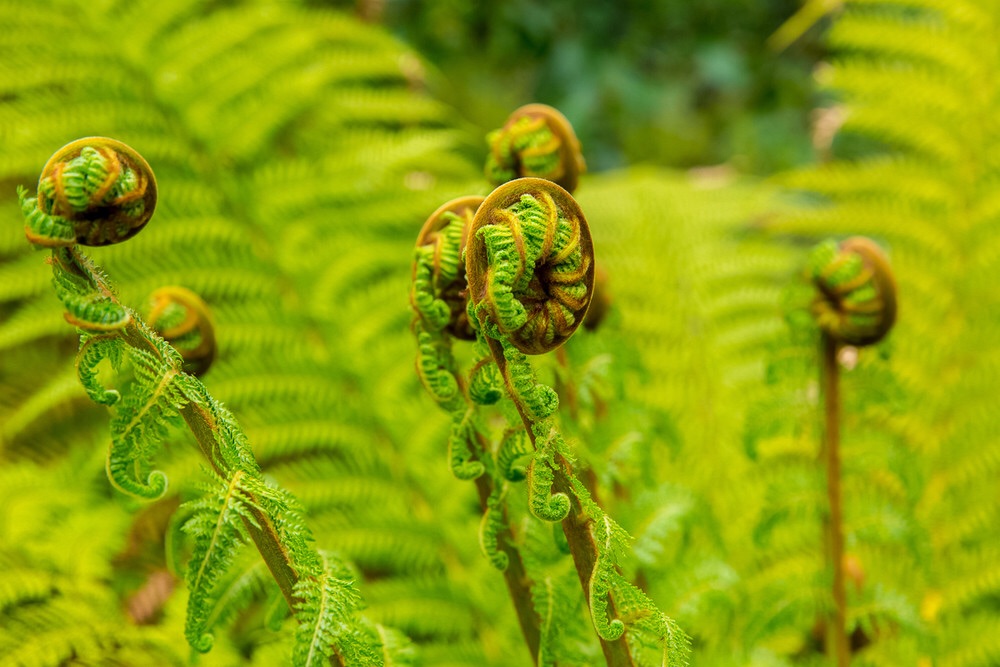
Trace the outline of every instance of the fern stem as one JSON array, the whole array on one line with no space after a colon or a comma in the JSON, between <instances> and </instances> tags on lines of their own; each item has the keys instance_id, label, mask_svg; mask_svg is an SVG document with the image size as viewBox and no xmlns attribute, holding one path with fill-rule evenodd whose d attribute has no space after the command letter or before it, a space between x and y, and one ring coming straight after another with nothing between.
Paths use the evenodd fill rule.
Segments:
<instances>
[{"instance_id":1,"label":"fern stem","mask_svg":"<svg viewBox=\"0 0 1000 667\"><path fill-rule=\"evenodd\" d=\"M579 403L577 390L570 377L570 366L567 352L565 346L561 346L555 350L556 359L563 373L563 379L560 383L560 388L564 390L559 394L565 396L571 419L576 423L579 419Z\"/></svg>"},{"instance_id":2,"label":"fern stem","mask_svg":"<svg viewBox=\"0 0 1000 667\"><path fill-rule=\"evenodd\" d=\"M561 523L588 606L590 602L591 581L598 555L598 549L591 527L592 521L582 509L571 482L572 466L564 456L557 454L553 488L554 492L563 493L570 499L570 512ZM608 667L632 667L634 663L624 634L618 639L611 641L599 638ZM512 385L502 345L499 341L487 336L489 348L507 387L508 395L516 396ZM537 446L532 422L520 401L513 400L533 447ZM617 616L613 597L607 593L608 612L613 616Z\"/></svg>"},{"instance_id":3,"label":"fern stem","mask_svg":"<svg viewBox=\"0 0 1000 667\"><path fill-rule=\"evenodd\" d=\"M508 566L503 572L505 581L518 618L519 624L528 649L531 655L533 664L537 664L540 647L540 639L539 620L532 603L529 577L526 571L520 552L516 547L510 525L506 502L502 507L502 523L504 527L497 535L499 550L508 555ZM475 481L482 509L486 512L492 484L488 475L480 475Z\"/></svg>"},{"instance_id":4,"label":"fern stem","mask_svg":"<svg viewBox=\"0 0 1000 667\"><path fill-rule=\"evenodd\" d=\"M850 650L846 633L846 598L843 561L844 556L843 516L841 491L840 430L839 416L840 412L839 371L837 356L839 345L828 333L824 332L821 339L822 353L822 379L825 419L824 453L826 465L829 518L827 536L829 555L833 570L833 585L834 615L832 627L827 634L827 651L833 654L837 667L847 667L850 662Z\"/></svg>"},{"instance_id":5,"label":"fern stem","mask_svg":"<svg viewBox=\"0 0 1000 667\"><path fill-rule=\"evenodd\" d=\"M274 524L253 494L247 494L249 516L242 518L247 532L279 587L290 609L295 611L298 600L294 593L294 588L301 579L291 559L291 555L284 547ZM230 479L234 471L225 469L220 462L224 461L217 436L218 426L212 414L201 406L192 401L180 408L179 412L193 435L205 459L216 473L226 479ZM106 282L103 275L88 257L73 246L68 249L74 264L63 268L76 272L94 282L100 292L117 303L118 297ZM162 361L162 357L133 319L121 331L122 338L130 346L152 354ZM335 646L330 664L340 667L346 666Z\"/></svg>"},{"instance_id":6,"label":"fern stem","mask_svg":"<svg viewBox=\"0 0 1000 667\"><path fill-rule=\"evenodd\" d=\"M281 545L279 536L269 517L256 506L258 500L248 493L248 512L254 521L245 518L244 523L250 536L279 587L291 610L297 601L292 591L299 579L288 553ZM193 403L188 403L180 411L183 419L193 434L203 454L215 471L220 475L228 479L232 476L217 465L217 442L215 436L216 425L212 416L207 410Z\"/></svg>"}]
</instances>

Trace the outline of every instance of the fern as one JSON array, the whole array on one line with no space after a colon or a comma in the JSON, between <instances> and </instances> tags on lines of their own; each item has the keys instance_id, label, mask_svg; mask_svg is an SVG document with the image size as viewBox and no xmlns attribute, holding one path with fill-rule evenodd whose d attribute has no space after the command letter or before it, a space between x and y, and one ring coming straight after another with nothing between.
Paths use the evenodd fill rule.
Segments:
<instances>
[{"instance_id":1,"label":"fern","mask_svg":"<svg viewBox=\"0 0 1000 667\"><path fill-rule=\"evenodd\" d=\"M988 489L992 458L993 398L975 388L986 377L997 377L991 353L973 362L968 351L994 327L987 313L994 301L982 288L992 282L993 263L979 259L992 252L994 166L988 155L997 138L989 121L997 91L991 71L995 58L989 36L998 18L992 4L974 1L958 3L910 2L851 2L830 35L838 57L822 81L837 92L849 111L839 136L867 138L868 150L781 179L786 186L815 193L814 203L794 216L782 216L771 225L773 232L817 235L854 228L885 239L892 251L905 308L891 353L889 380L899 391L895 406L875 401L859 422L905 452L911 470L898 478L894 511L906 527L895 539L919 548L910 557L892 562L871 554L879 574L867 573L887 589L910 590L910 606L953 587L966 576L963 554L995 539L995 531L981 523L957 541L942 540L955 515L989 513L997 506ZM895 650L941 663L990 664L989 650L962 652L952 623L972 623L982 607L971 600L941 617L928 614L926 627L903 622L900 612L886 611L902 629ZM979 473L956 487L948 478L956 465L967 466L972 458L980 461ZM889 654L876 645L869 648L875 665ZM969 441L982 443L969 458L963 455ZM867 466L858 471L885 479L887 475ZM866 401L872 404L874 392L866 391Z\"/></svg>"},{"instance_id":2,"label":"fern","mask_svg":"<svg viewBox=\"0 0 1000 667\"><path fill-rule=\"evenodd\" d=\"M540 663L592 664L601 660L595 629L562 531L531 517L529 504L557 519L576 493L558 484L559 457L569 450L579 478L636 541L604 573L626 640L638 662L660 664L675 632L629 587L633 585L692 635L694 664L774 666L823 662L820 620L833 609L822 548L823 480L817 469L819 396L809 292L781 296L805 265L808 245L833 235L867 234L889 250L900 285L899 329L873 351L845 354L843 443L848 627L857 643L854 665L995 664L996 427L996 197L994 189L995 8L981 0L859 0L845 3L830 32L833 59L816 73L844 120L827 163L759 184L718 169L684 174L649 168L583 178L578 201L589 219L610 305L598 331L577 331L568 345L525 366L513 351L522 402L557 425L558 439L545 430L538 457L486 349L455 344L452 359L431 342L425 370L456 376L455 410L431 411L413 369L406 300L418 223L442 201L482 189L480 168L465 159L480 142L448 109L424 95L420 60L383 33L344 16L294 3L0 3L0 123L5 149L0 159L0 280L0 539L7 576L0 591L0 656L53 665L71 656L97 664L177 663L187 615L184 585L158 599L148 625L132 625L127 602L162 568L165 533L181 561L199 540L178 532L198 502L204 457L178 427L195 403L228 425L237 414L247 439L229 429L233 463L256 471L245 509L292 507L276 484L299 497L304 515L274 529L290 540L307 541L303 521L320 549L351 561L329 561L334 580L355 580L368 605L355 633L338 636L380 648L383 664L509 665L527 662L518 621L495 565L518 554L529 577L528 607L537 622ZM71 279L60 285L67 308L50 295L51 277L24 245L22 207L12 185L33 182L51 149L79 135L120 136L144 151L158 171L157 219L126 244L93 252L121 290L118 302L146 306L126 311ZM286 662L303 630L253 549L238 548L209 588L198 633L216 632L205 665ZM150 317L149 295L166 284L199 293L212 311L218 347L203 389L172 377L158 393L163 368L120 344L112 327ZM143 505L113 492L102 472L110 441L116 444L116 475L148 494L158 491L158 470L171 482L159 498ZM28 226L67 241L70 227L37 217ZM146 415L139 440L113 412ZM68 309L89 331L81 345L62 317ZM226 524L237 544L255 529L240 521ZM205 509L197 520L216 527L221 515ZM529 150L545 143L539 135L521 139Z\"/></svg>"},{"instance_id":3,"label":"fern","mask_svg":"<svg viewBox=\"0 0 1000 667\"><path fill-rule=\"evenodd\" d=\"M451 113L412 90L420 75L416 58L380 32L328 12L284 6L263 14L249 5L219 8L195 1L171 6L119 4L93 8L66 2L57 18L47 6L3 5L4 50L1 81L5 91L52 91L54 98L19 92L1 105L6 127L35 127L0 158L3 178L27 183L54 145L84 131L120 135L141 146L156 165L161 195L157 223L112 252L101 255L129 303L142 304L153 290L165 284L182 285L200 294L212 308L221 345L210 379L212 391L241 416L262 463L287 483L320 479L302 472L330 457L335 432L351 464L340 470L362 480L389 479L396 513L373 517L360 496L337 509L316 506L321 544L340 550L340 530L361 571L402 579L415 575L448 581L441 563L447 556L427 514L415 523L421 540L413 547L391 533L400 526L414 527L413 496L429 505L446 496L458 521L467 513L459 498L419 477L409 478L388 462L399 456L413 416L375 417L378 409L352 399L362 378L358 359L336 352L349 323L384 322L368 329L366 344L409 346L405 336L385 335L408 317L394 296L406 288L408 243L400 234L427 205L474 172L462 158L446 155L463 137L450 129ZM107 418L87 409L81 392L66 381L53 393L11 360L38 355L37 370L51 379L71 354L58 306L43 295L48 282L34 257L21 260L14 230L0 234L5 249L2 330L14 353L3 355L13 381L4 400L5 456L53 460L65 455L68 443L99 443ZM170 504L201 475L193 451L174 446L178 432L170 427L158 465L173 483L159 503ZM378 238L388 255L378 261L393 268L379 277L393 297L374 302L387 307L372 309L360 270L340 272L350 256L372 265ZM220 133L219 119L260 109L259 99L273 99L252 130ZM462 641L502 622L500 613L480 598L463 605L499 622L476 624ZM273 39L276 45L311 44L291 57L270 58L256 47ZM29 64L19 51L26 37L45 46ZM129 47L112 51L108 34L130 34ZM425 644L448 646L450 633L424 637ZM438 183L428 190L405 187L407 178ZM366 221L363 235L339 222ZM291 297L314 294L320 285L331 299ZM28 407L20 426L6 416ZM278 142L289 148L279 160L271 159ZM430 154L440 154L440 168L426 167ZM5 200L2 210L16 217L17 206ZM344 261L324 262L334 247ZM220 634L212 653L228 650ZM436 423L430 422L424 442L429 446ZM474 546L462 559L478 564ZM376 417L384 422L379 435L370 426ZM60 39L73 25L74 43ZM232 36L224 45L213 40L221 33ZM412 380L389 387L398 394ZM100 363L96 377L108 381Z\"/></svg>"}]
</instances>

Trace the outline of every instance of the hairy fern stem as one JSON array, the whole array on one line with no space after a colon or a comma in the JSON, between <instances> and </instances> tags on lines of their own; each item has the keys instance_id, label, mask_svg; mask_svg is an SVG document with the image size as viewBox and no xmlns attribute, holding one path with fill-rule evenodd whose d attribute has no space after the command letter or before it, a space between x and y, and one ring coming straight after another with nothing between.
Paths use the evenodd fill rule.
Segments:
<instances>
[{"instance_id":1,"label":"hairy fern stem","mask_svg":"<svg viewBox=\"0 0 1000 667\"><path fill-rule=\"evenodd\" d=\"M248 515L241 516L242 524L272 575L290 609L295 609L302 603L296 593L296 587L302 579L291 554L284 544L270 516L261 508L262 504L254 494L247 493ZM224 480L242 472L224 464L226 454L221 450L218 420L209 410L191 400L178 410L193 435L204 458L214 473ZM53 259L54 270L64 270L73 273L93 284L97 290L113 303L120 305L114 292L91 260L74 246L64 251L72 261L68 262ZM161 363L174 363L169 359L164 359L159 349L150 340L148 332L144 331L132 320L120 330L121 339L130 347L152 355ZM346 663L335 649L329 664L346 667Z\"/></svg>"},{"instance_id":2,"label":"hairy fern stem","mask_svg":"<svg viewBox=\"0 0 1000 667\"><path fill-rule=\"evenodd\" d=\"M557 453L552 490L558 494L562 494L569 499L570 509L561 524L588 605L592 605L592 581L600 555L591 527L593 520L589 517L578 499L572 482L575 478L571 464L561 453ZM613 640L598 636L608 667L630 667L634 664L626 638L624 634ZM516 397L501 342L492 338L487 338L491 354L496 362L511 397ZM538 450L534 424L521 401L514 399L514 404L532 443L534 449ZM602 595L604 604L613 619L618 617L613 597L609 591Z\"/></svg>"},{"instance_id":3,"label":"hairy fern stem","mask_svg":"<svg viewBox=\"0 0 1000 667\"><path fill-rule=\"evenodd\" d=\"M826 534L828 559L833 571L832 589L834 606L832 623L828 625L827 642L827 652L833 656L837 667L847 667L850 662L850 649L846 629L846 595L844 575L844 546L843 507L841 490L839 369L838 356L839 345L830 335L824 332L821 337L821 382L823 390L825 425L823 446L826 470L829 511Z\"/></svg>"}]
</instances>

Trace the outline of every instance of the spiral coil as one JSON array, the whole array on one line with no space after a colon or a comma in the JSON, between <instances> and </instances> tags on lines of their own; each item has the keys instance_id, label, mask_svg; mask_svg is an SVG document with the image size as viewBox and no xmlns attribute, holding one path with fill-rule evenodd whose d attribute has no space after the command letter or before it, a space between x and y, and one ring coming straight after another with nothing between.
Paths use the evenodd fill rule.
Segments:
<instances>
[{"instance_id":1,"label":"spiral coil","mask_svg":"<svg viewBox=\"0 0 1000 667\"><path fill-rule=\"evenodd\" d=\"M178 351L183 361L184 371L196 376L205 375L216 357L217 350L214 327L207 305L197 294L186 288L177 286L166 286L155 290L150 297L147 322L155 331Z\"/></svg>"},{"instance_id":2,"label":"spiral coil","mask_svg":"<svg viewBox=\"0 0 1000 667\"><path fill-rule=\"evenodd\" d=\"M74 141L58 150L46 163L39 181L37 198L29 198L24 190L18 191L26 221L25 233L30 243L45 247L63 247L78 244L100 246L121 242L135 235L147 224L155 209L157 191L155 177L147 162L134 149L119 141L103 137L89 137Z\"/></svg>"},{"instance_id":3,"label":"spiral coil","mask_svg":"<svg viewBox=\"0 0 1000 667\"><path fill-rule=\"evenodd\" d=\"M810 263L811 278L819 293L812 305L812 312L821 329L839 343L856 346L872 345L882 339L889 331L895 322L897 310L896 284L886 255L876 243L866 237L853 237L839 243L829 239L814 248Z\"/></svg>"},{"instance_id":4,"label":"spiral coil","mask_svg":"<svg viewBox=\"0 0 1000 667\"><path fill-rule=\"evenodd\" d=\"M466 196L449 201L437 209L425 222L418 236L416 247L416 256L412 271L413 290L411 294L411 304L415 311L431 326L438 330L443 329L456 338L464 340L476 340L476 333L467 315L466 280L466 269L462 257L465 250L473 217L484 198L480 196Z\"/></svg>"},{"instance_id":5,"label":"spiral coil","mask_svg":"<svg viewBox=\"0 0 1000 667\"><path fill-rule=\"evenodd\" d=\"M556 348L568 339L584 319L592 297L594 284L594 252L589 227L579 206L569 193L551 181L535 178L526 178L512 181L496 189L480 206L473 221L466 253L466 266L470 297L480 324L489 324L524 354L540 354Z\"/></svg>"},{"instance_id":6,"label":"spiral coil","mask_svg":"<svg viewBox=\"0 0 1000 667\"><path fill-rule=\"evenodd\" d=\"M529 104L514 111L503 127L489 134L487 139L490 149L485 169L485 174L490 183L497 186L520 177L538 177L555 182L571 193L576 188L579 176L586 168L579 142L569 121L558 110L543 104Z\"/></svg>"}]
</instances>

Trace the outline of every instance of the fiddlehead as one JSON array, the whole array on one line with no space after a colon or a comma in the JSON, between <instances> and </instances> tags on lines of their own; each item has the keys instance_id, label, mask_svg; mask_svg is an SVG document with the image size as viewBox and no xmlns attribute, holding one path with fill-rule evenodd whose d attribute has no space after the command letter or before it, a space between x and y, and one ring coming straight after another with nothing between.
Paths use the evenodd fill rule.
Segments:
<instances>
[{"instance_id":1,"label":"fiddlehead","mask_svg":"<svg viewBox=\"0 0 1000 667\"><path fill-rule=\"evenodd\" d=\"M451 420L447 459L455 478L475 481L483 513L479 534L481 549L495 568L503 571L531 657L537 659L539 648L538 622L530 603L530 583L509 525L505 495L506 481L494 456L478 414L479 407L495 404L503 395L501 374L482 341L481 333L467 296L465 250L475 212L484 200L480 197L464 197L447 203L434 212L423 225L415 248L410 301L415 316L411 327L417 339L417 373L423 385ZM479 357L466 378L462 378L452 352L453 338L480 341L475 350Z\"/></svg>"},{"instance_id":2,"label":"fiddlehead","mask_svg":"<svg viewBox=\"0 0 1000 667\"><path fill-rule=\"evenodd\" d=\"M536 178L524 178L498 187L480 206L473 221L466 260L470 296L480 323L488 322L497 332L486 331L494 338L505 337L524 354L540 354L556 348L568 339L584 319L592 297L594 281L594 252L589 227L577 203L568 192L552 182Z\"/></svg>"},{"instance_id":3,"label":"fiddlehead","mask_svg":"<svg viewBox=\"0 0 1000 667\"><path fill-rule=\"evenodd\" d=\"M828 650L839 667L845 667L850 663L851 649L847 634L847 602L845 586L843 509L841 483L840 436L840 398L838 350L842 345L864 346L876 343L889 332L896 319L896 286L887 258L879 246L865 237L853 237L838 244L830 239L814 248L809 265L810 276L819 293L812 303L812 312L822 332L822 380L825 424L823 443L829 512L825 527L828 565L833 570L832 593L834 605Z\"/></svg>"},{"instance_id":4,"label":"fiddlehead","mask_svg":"<svg viewBox=\"0 0 1000 667\"><path fill-rule=\"evenodd\" d=\"M629 537L606 513L574 473L571 453L553 420L559 401L553 389L538 382L526 356L555 349L569 338L585 317L594 293L594 250L586 220L572 196L553 182L529 177L504 184L486 199L476 213L466 254L470 305L534 449L528 469L528 505L532 514L543 521L560 522L608 665L634 665L626 633L649 638L662 648L665 660L683 659L686 647L672 639L676 626L659 611L651 600L624 580L618 570ZM616 603L627 602L629 615L620 614Z\"/></svg>"},{"instance_id":5,"label":"fiddlehead","mask_svg":"<svg viewBox=\"0 0 1000 667\"><path fill-rule=\"evenodd\" d=\"M810 261L810 277L820 293L813 302L812 311L821 329L838 343L856 346L875 344L886 335L895 322L897 307L895 281L887 258L881 248L871 240L863 237L852 237L840 243L830 240L823 242L814 249Z\"/></svg>"},{"instance_id":6,"label":"fiddlehead","mask_svg":"<svg viewBox=\"0 0 1000 667\"><path fill-rule=\"evenodd\" d=\"M520 177L537 177L555 182L571 193L576 188L579 176L586 168L579 142L569 121L557 110L544 104L529 104L514 111L503 127L489 134L487 139L490 149L485 169L487 179L494 187Z\"/></svg>"},{"instance_id":7,"label":"fiddlehead","mask_svg":"<svg viewBox=\"0 0 1000 667\"><path fill-rule=\"evenodd\" d=\"M76 370L90 398L113 407L107 473L113 486L140 498L153 499L163 494L168 484L164 473L151 469L153 456L173 424L182 420L191 430L219 488L188 507L194 515L184 525L196 544L187 577L190 589L186 634L195 650L209 650L218 575L233 566L233 556L243 542L252 539L277 583L287 606L295 610L308 631L297 633L297 656L306 644L308 654L343 665L346 656L375 655L377 639L357 622L353 581L341 580L335 587L347 597L335 598L325 588L320 595L324 604L310 607L307 592L323 581L322 560L291 496L267 483L243 433L230 412L209 395L201 381L185 372L184 352L196 370L204 370L216 347L205 307L197 297L178 287L156 293L152 314L163 333L174 341L177 350L161 338L133 311L122 304L104 273L74 245L78 242L97 246L120 241L134 235L151 217L156 197L155 182L143 158L121 143L103 139L85 139L66 146L50 159L40 180L37 198L29 198L25 189L18 189L28 240L37 246L50 246L54 289L66 308L66 319L82 330ZM109 359L114 367L127 358L134 376L121 393L102 387L95 371L103 359Z\"/></svg>"},{"instance_id":8,"label":"fiddlehead","mask_svg":"<svg viewBox=\"0 0 1000 667\"><path fill-rule=\"evenodd\" d=\"M21 205L26 221L25 232L29 241L37 246L48 247L71 246L77 243L90 246L108 245L126 240L140 231L151 218L156 204L157 192L155 177L147 162L132 148L121 142L104 137L89 137L74 141L58 150L45 165L39 180L37 198L27 198L24 191L19 192Z\"/></svg>"},{"instance_id":9,"label":"fiddlehead","mask_svg":"<svg viewBox=\"0 0 1000 667\"><path fill-rule=\"evenodd\" d=\"M147 317L148 324L180 353L184 371L196 376L204 375L216 357L216 343L214 327L208 307L200 297L190 290L177 286L168 286L157 289L150 297L150 304Z\"/></svg>"},{"instance_id":10,"label":"fiddlehead","mask_svg":"<svg viewBox=\"0 0 1000 667\"><path fill-rule=\"evenodd\" d=\"M412 270L413 288L411 295L411 305L425 321L427 327L436 330L444 328L451 336L464 340L476 340L476 334L468 319L466 304L466 268L462 258L466 245L473 216L484 198L479 196L468 196L449 201L436 210L425 222L418 236L416 247L416 256Z\"/></svg>"}]
</instances>

